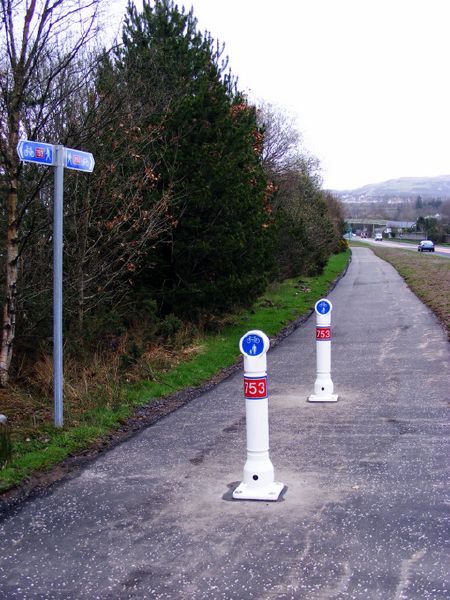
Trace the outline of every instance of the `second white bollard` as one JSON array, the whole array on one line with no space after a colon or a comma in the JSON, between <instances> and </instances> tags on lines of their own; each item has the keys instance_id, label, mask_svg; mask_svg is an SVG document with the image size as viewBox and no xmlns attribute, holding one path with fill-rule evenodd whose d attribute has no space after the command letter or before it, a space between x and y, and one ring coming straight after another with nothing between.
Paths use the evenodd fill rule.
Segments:
<instances>
[{"instance_id":1,"label":"second white bollard","mask_svg":"<svg viewBox=\"0 0 450 600\"><path fill-rule=\"evenodd\" d=\"M308 399L309 402L336 402L339 396L333 393L334 387L331 378L331 321L332 303L327 299L322 299L315 303L316 323L316 346L317 372L314 387L314 393Z\"/></svg>"},{"instance_id":2,"label":"second white bollard","mask_svg":"<svg viewBox=\"0 0 450 600\"><path fill-rule=\"evenodd\" d=\"M284 488L284 483L274 482L274 468L269 456L268 398L267 389L267 361L266 356L270 343L268 338L262 331L254 330L248 332L241 338L239 346L244 358L244 391L246 406L247 457L244 469L243 480L233 493L233 499L276 501Z\"/></svg>"}]
</instances>

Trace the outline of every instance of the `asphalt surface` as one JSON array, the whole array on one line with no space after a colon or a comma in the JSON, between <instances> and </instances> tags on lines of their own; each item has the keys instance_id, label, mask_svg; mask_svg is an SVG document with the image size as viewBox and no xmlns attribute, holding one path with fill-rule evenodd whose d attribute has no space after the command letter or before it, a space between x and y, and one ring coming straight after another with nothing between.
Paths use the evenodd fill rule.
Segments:
<instances>
[{"instance_id":1,"label":"asphalt surface","mask_svg":"<svg viewBox=\"0 0 450 600\"><path fill-rule=\"evenodd\" d=\"M332 379L340 400L334 404L307 404L315 379L315 321L313 317L268 354L271 456L276 478L287 486L280 502L235 501L229 497L241 478L246 455L245 404L242 395L242 372L99 458L86 469L12 511L0 524L0 599L109 599L270 600L307 599L449 600L450 596L449 465L450 350L445 333L431 312L412 294L393 268L365 248L353 248L353 260L347 273L330 295L333 306Z\"/></svg>"},{"instance_id":2,"label":"asphalt surface","mask_svg":"<svg viewBox=\"0 0 450 600\"><path fill-rule=\"evenodd\" d=\"M355 237L352 241L359 241L365 243L369 245L382 246L388 247L397 248L418 252L417 247L419 242L412 244L405 243L393 241L385 238L382 242L376 242L370 238L359 238ZM446 258L450 258L450 247L446 246L436 245L434 253L430 252L425 252L421 255L427 255L434 256L438 255Z\"/></svg>"}]
</instances>

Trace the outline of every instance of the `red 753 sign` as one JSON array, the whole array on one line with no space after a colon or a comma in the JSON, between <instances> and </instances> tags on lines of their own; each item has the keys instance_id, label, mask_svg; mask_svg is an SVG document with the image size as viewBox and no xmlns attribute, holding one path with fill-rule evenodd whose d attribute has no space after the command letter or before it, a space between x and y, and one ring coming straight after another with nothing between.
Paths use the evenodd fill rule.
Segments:
<instances>
[{"instance_id":1,"label":"red 753 sign","mask_svg":"<svg viewBox=\"0 0 450 600\"><path fill-rule=\"evenodd\" d=\"M316 340L320 341L324 341L331 340L331 328L329 327L316 327Z\"/></svg>"},{"instance_id":2,"label":"red 753 sign","mask_svg":"<svg viewBox=\"0 0 450 600\"><path fill-rule=\"evenodd\" d=\"M256 378L252 378L244 377L244 394L245 398L250 399L265 399L267 396L267 377Z\"/></svg>"}]
</instances>

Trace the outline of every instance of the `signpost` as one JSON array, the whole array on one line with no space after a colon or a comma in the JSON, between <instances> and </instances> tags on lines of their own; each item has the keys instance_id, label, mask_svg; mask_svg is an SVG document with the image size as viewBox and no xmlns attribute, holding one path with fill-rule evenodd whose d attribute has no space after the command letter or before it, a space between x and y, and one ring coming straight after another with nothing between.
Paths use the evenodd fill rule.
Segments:
<instances>
[{"instance_id":1,"label":"signpost","mask_svg":"<svg viewBox=\"0 0 450 600\"><path fill-rule=\"evenodd\" d=\"M17 150L18 156L22 161L55 167L54 180L54 207L53 218L54 222L53 239L53 342L54 350L53 354L54 376L54 423L56 427L63 427L63 323L62 319L63 311L63 293L62 289L63 279L63 196L64 168L73 169L92 173L95 163L93 155L89 153L67 148L61 145L55 145L39 142L23 140L18 143Z\"/></svg>"}]
</instances>

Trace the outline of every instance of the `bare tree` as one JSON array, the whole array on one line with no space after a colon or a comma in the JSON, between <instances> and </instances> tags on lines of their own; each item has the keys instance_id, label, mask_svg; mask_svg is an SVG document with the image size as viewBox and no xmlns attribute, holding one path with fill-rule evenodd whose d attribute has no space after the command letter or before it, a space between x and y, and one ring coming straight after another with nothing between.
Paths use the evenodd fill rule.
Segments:
<instances>
[{"instance_id":1,"label":"bare tree","mask_svg":"<svg viewBox=\"0 0 450 600\"><path fill-rule=\"evenodd\" d=\"M318 169L318 161L308 153L303 146L302 134L297 129L294 117L282 109L271 104L261 102L258 108L258 118L259 124L264 130L264 137L262 157L265 170L271 177L278 178L294 171L305 171L311 172Z\"/></svg>"},{"instance_id":2,"label":"bare tree","mask_svg":"<svg viewBox=\"0 0 450 600\"><path fill-rule=\"evenodd\" d=\"M321 184L320 164L317 158L312 155L304 148L301 134L297 128L294 117L281 108L262 102L258 109L258 121L264 132L262 158L264 169L278 191L273 202L275 210L280 205L287 206L298 193L298 183L299 177L306 176L315 183L318 188Z\"/></svg>"},{"instance_id":3,"label":"bare tree","mask_svg":"<svg viewBox=\"0 0 450 600\"><path fill-rule=\"evenodd\" d=\"M26 208L18 209L18 196L21 165L15 152L20 136L25 135L32 140L44 132L51 116L63 101L58 84L61 75L67 67L75 61L78 54L96 35L100 0L0 0L0 175L4 181L6 189L6 198L2 197L4 206L2 211L7 223L5 249L5 294L3 303L2 328L0 352L0 385L7 385L15 338L17 303L17 284L19 269L19 250L21 239L21 222L26 214ZM65 93L76 93L75 89L65 89Z\"/></svg>"}]
</instances>

